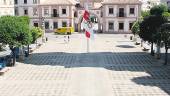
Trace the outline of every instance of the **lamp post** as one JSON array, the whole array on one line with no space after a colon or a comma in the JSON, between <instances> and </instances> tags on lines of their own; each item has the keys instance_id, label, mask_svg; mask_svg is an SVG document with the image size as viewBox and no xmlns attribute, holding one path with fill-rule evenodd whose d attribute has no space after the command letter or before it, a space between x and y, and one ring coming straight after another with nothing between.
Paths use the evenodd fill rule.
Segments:
<instances>
[{"instance_id":1,"label":"lamp post","mask_svg":"<svg viewBox=\"0 0 170 96\"><path fill-rule=\"evenodd\" d=\"M45 22L43 17L41 18L42 22L42 28L43 32L42 41L44 44L46 40L45 31Z\"/></svg>"}]
</instances>

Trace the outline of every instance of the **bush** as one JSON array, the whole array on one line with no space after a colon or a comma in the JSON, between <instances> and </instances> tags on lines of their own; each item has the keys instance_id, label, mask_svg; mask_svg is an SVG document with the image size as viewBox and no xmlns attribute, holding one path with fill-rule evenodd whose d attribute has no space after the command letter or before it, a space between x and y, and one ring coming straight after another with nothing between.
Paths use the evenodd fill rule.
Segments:
<instances>
[{"instance_id":1,"label":"bush","mask_svg":"<svg viewBox=\"0 0 170 96\"><path fill-rule=\"evenodd\" d=\"M33 27L31 30L32 37L33 39L32 43L36 43L35 42L38 38L42 36L43 32L41 28L37 27Z\"/></svg>"}]
</instances>

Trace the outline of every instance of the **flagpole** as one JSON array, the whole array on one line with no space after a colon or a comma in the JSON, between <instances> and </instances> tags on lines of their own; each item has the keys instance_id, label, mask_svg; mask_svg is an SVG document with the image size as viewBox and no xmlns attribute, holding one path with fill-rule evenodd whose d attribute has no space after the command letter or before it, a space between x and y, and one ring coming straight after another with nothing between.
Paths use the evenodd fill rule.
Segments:
<instances>
[{"instance_id":1,"label":"flagpole","mask_svg":"<svg viewBox=\"0 0 170 96\"><path fill-rule=\"evenodd\" d=\"M87 38L87 39L87 53L91 52L90 51L89 40L89 38ZM88 0L87 0L86 7L86 8L89 12L88 7L88 2L89 4Z\"/></svg>"},{"instance_id":2,"label":"flagpole","mask_svg":"<svg viewBox=\"0 0 170 96\"><path fill-rule=\"evenodd\" d=\"M90 51L89 44L89 38L87 38L87 53L91 52Z\"/></svg>"}]
</instances>

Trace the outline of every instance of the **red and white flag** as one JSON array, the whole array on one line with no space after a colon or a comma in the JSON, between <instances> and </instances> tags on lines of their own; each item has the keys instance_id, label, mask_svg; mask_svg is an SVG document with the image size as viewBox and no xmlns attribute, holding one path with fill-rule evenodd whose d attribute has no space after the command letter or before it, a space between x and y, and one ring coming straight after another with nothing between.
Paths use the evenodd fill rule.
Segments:
<instances>
[{"instance_id":1,"label":"red and white flag","mask_svg":"<svg viewBox=\"0 0 170 96\"><path fill-rule=\"evenodd\" d=\"M82 26L84 30L85 28L85 33L87 38L92 38L90 39L94 38L94 33L91 21L90 20L90 13L86 10L85 10L83 15L83 19Z\"/></svg>"}]
</instances>

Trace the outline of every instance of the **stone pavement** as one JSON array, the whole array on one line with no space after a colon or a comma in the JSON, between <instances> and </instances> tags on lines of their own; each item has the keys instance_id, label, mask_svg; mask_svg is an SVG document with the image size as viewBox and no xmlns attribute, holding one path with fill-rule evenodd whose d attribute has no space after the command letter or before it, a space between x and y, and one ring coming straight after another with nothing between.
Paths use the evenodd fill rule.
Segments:
<instances>
[{"instance_id":1,"label":"stone pavement","mask_svg":"<svg viewBox=\"0 0 170 96\"><path fill-rule=\"evenodd\" d=\"M0 96L170 96L170 77L169 66L164 66L158 62L152 57L149 54L142 52L141 48L137 46L134 46L133 42L129 41L129 37L124 37L124 35L112 34L97 34L94 41L90 41L90 53L86 53L86 40L83 34L73 34L69 43L64 42L63 36L56 36L51 34L47 34L49 41L44 45L33 53L32 55L23 62L18 62L16 66L9 71L4 75L0 77Z\"/></svg>"}]
</instances>

